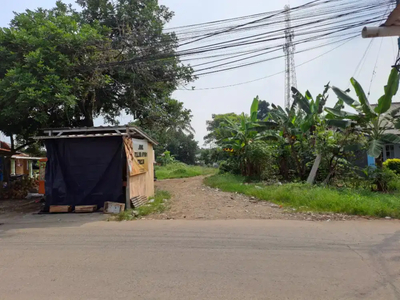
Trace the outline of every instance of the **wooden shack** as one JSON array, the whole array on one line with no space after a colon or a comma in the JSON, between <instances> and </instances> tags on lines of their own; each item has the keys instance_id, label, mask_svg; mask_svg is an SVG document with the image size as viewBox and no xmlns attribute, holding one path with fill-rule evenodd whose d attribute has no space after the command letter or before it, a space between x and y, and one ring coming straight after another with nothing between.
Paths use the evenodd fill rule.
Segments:
<instances>
[{"instance_id":1,"label":"wooden shack","mask_svg":"<svg viewBox=\"0 0 400 300\"><path fill-rule=\"evenodd\" d=\"M112 202L125 203L126 209L142 205L146 202L148 198L154 195L154 161L155 157L153 146L158 144L141 130L134 126L99 127L71 128L49 129L44 130L44 135L36 138L44 141L47 151L47 159L45 179L45 185L46 207L65 205L73 207L95 205L99 208L103 207L105 202Z\"/></svg>"}]
</instances>

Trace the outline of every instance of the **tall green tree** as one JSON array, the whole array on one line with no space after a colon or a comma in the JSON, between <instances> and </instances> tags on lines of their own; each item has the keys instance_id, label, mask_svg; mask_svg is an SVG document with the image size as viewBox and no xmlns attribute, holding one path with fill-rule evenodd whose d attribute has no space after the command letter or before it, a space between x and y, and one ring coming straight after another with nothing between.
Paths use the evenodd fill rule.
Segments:
<instances>
[{"instance_id":1,"label":"tall green tree","mask_svg":"<svg viewBox=\"0 0 400 300\"><path fill-rule=\"evenodd\" d=\"M144 118L139 119L132 123L133 124L139 126L143 129L159 142L159 145L155 147L156 155L158 156L168 150L175 159L188 164L194 164L196 159L196 153L198 149L198 145L194 138L194 130L191 124L192 115L191 110L184 108L183 103L169 98L164 101L161 105L156 107L152 110L147 112Z\"/></svg>"},{"instance_id":2,"label":"tall green tree","mask_svg":"<svg viewBox=\"0 0 400 300\"><path fill-rule=\"evenodd\" d=\"M343 121L342 125L350 126L352 121L356 125L358 130L364 134L367 138L367 147L369 155L376 158L376 163L378 168L382 168L383 160L382 154L383 148L386 143L396 144L400 144L400 137L389 130L400 128L400 120L399 116L400 108L395 109L391 109L392 105L392 99L397 93L399 85L399 74L397 69L393 68L389 76L387 85L384 88L384 94L378 100L378 104L375 108L371 106L363 89L359 83L353 78L351 78L351 83L358 97L358 101L349 96L346 92L336 87L332 87L332 89L338 97L339 103L333 108L327 108L325 109L328 114L327 118L336 121ZM346 112L342 110L343 104L346 104L355 110L357 113Z\"/></svg>"},{"instance_id":3,"label":"tall green tree","mask_svg":"<svg viewBox=\"0 0 400 300\"><path fill-rule=\"evenodd\" d=\"M158 105L153 107L153 109L148 111L144 113L143 118L139 119L134 123L144 129L148 132L154 135L164 134L167 135L168 133L181 131L187 133L192 133L195 131L191 125L191 121L193 116L191 110L184 108L183 103L178 101L174 99L168 98Z\"/></svg>"},{"instance_id":4,"label":"tall green tree","mask_svg":"<svg viewBox=\"0 0 400 300\"><path fill-rule=\"evenodd\" d=\"M225 139L231 137L231 132L225 126L220 126L228 121L232 121L234 123L238 122L242 117L234 113L229 113L225 114L216 114L212 115L212 120L206 121L206 123L208 134L204 138L205 144L215 144L221 146L224 140Z\"/></svg>"},{"instance_id":5,"label":"tall green tree","mask_svg":"<svg viewBox=\"0 0 400 300\"><path fill-rule=\"evenodd\" d=\"M16 14L9 27L0 29L0 130L10 137L14 153L17 149L14 140L18 139L21 148L32 142L31 138L42 128L59 127L92 126L95 118L102 117L108 122L115 123L115 118L123 111L139 120L149 117L149 113L157 109L162 110L170 95L179 84L184 84L193 79L191 68L183 65L174 55L177 47L177 37L172 33L163 33L163 27L174 15L167 8L152 0L81 0L82 11L76 11L58 0L55 8L49 10L39 9Z\"/></svg>"},{"instance_id":6,"label":"tall green tree","mask_svg":"<svg viewBox=\"0 0 400 300\"><path fill-rule=\"evenodd\" d=\"M110 77L96 69L87 69L87 65L108 63L112 59L113 51L99 51L110 47L110 40L103 35L109 30L96 23L91 25L79 23L79 16L69 7L57 1L57 7L50 10L40 9L19 14L11 21L10 28L0 28L0 130L10 137L14 152L18 149L14 148L14 139L17 135L20 141L26 141L21 145L28 143L31 137L37 133L40 128L47 127L78 126L85 122L87 118L93 119L93 114L90 110L93 105L94 89L110 82Z\"/></svg>"},{"instance_id":7,"label":"tall green tree","mask_svg":"<svg viewBox=\"0 0 400 300\"><path fill-rule=\"evenodd\" d=\"M158 107L162 107L163 103L168 100L170 95L180 84L184 84L193 80L192 69L182 64L176 54L178 40L174 32L164 32L164 25L170 21L174 14L167 7L158 4L158 0L76 0L82 8L81 19L82 24L93 24L97 23L112 30L104 32L105 36L112 40L112 47L117 53L114 58L115 62L102 67L103 74L107 74L112 79L110 84L96 88L96 113L103 116L107 120L111 122L119 115L121 110L125 110L127 114L133 115L137 119L145 119L149 113Z\"/></svg>"},{"instance_id":8,"label":"tall green tree","mask_svg":"<svg viewBox=\"0 0 400 300\"><path fill-rule=\"evenodd\" d=\"M188 164L195 164L196 160L196 154L199 150L198 143L194 138L194 134L186 134L181 131L177 131L179 132L174 132L170 134L164 149L170 151L171 155L173 155L175 159L181 162Z\"/></svg>"}]
</instances>

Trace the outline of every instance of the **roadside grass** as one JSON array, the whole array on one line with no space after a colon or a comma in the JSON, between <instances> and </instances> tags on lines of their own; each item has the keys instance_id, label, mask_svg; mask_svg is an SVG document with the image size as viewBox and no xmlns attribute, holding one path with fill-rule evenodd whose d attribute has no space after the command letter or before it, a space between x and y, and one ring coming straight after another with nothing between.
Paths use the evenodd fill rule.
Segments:
<instances>
[{"instance_id":1,"label":"roadside grass","mask_svg":"<svg viewBox=\"0 0 400 300\"><path fill-rule=\"evenodd\" d=\"M128 221L132 220L149 215L153 213L161 213L167 209L165 201L171 199L171 195L168 191L157 190L155 196L156 197L151 198L149 202L145 205L138 208L134 210L133 209L127 210L110 218L110 220L117 221Z\"/></svg>"},{"instance_id":2,"label":"roadside grass","mask_svg":"<svg viewBox=\"0 0 400 300\"><path fill-rule=\"evenodd\" d=\"M198 166L193 166L182 163L173 163L166 166L156 166L155 168L156 172L156 176L158 180L168 179L181 178L196 177L194 176L209 175L216 174L219 170L215 168L210 168Z\"/></svg>"},{"instance_id":3,"label":"roadside grass","mask_svg":"<svg viewBox=\"0 0 400 300\"><path fill-rule=\"evenodd\" d=\"M236 192L257 198L261 200L266 200L287 207L295 208L299 211L309 211L325 213L343 213L351 215L359 215L377 217L385 217L400 218L400 193L390 194L375 193L365 190L341 189L296 183L293 184L275 185L266 186L261 183L255 184L245 184L245 178L228 174L223 174L205 178L204 183L210 187L217 188L227 192Z\"/></svg>"}]
</instances>

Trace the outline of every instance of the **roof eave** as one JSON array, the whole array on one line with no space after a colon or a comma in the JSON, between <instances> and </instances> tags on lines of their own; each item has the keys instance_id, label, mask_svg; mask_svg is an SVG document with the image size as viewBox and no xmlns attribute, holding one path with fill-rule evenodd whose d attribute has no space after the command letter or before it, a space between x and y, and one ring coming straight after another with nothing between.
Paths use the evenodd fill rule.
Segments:
<instances>
[{"instance_id":1,"label":"roof eave","mask_svg":"<svg viewBox=\"0 0 400 300\"><path fill-rule=\"evenodd\" d=\"M150 137L143 131L139 128L135 126L101 126L97 127L90 127L68 128L54 128L44 129L45 136L38 136L34 139L41 140L57 139L74 138L84 138L99 137L122 136L128 136L135 137L132 135L138 134L142 138L147 140L154 145L158 145L158 142Z\"/></svg>"}]
</instances>

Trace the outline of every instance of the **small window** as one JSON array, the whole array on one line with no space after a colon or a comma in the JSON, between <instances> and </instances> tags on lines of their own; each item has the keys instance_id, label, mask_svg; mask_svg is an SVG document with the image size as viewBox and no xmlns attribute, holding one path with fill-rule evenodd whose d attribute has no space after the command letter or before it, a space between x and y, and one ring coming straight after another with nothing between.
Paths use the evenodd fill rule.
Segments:
<instances>
[{"instance_id":1,"label":"small window","mask_svg":"<svg viewBox=\"0 0 400 300\"><path fill-rule=\"evenodd\" d=\"M386 145L385 148L386 155L386 159L392 159L396 156L395 155L394 145Z\"/></svg>"}]
</instances>

